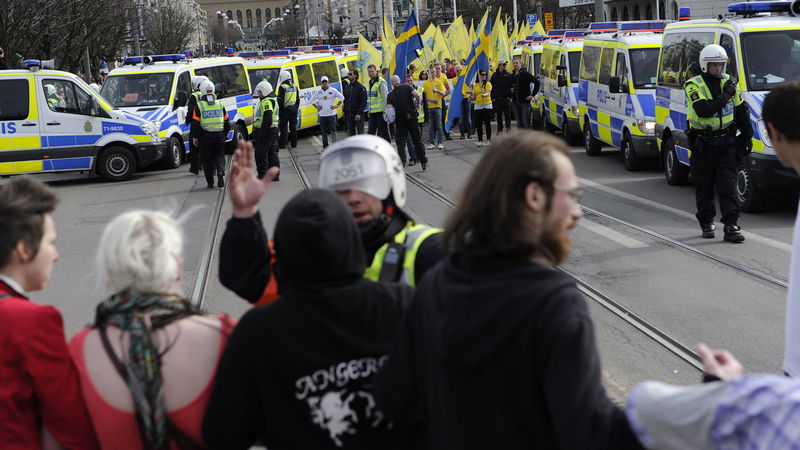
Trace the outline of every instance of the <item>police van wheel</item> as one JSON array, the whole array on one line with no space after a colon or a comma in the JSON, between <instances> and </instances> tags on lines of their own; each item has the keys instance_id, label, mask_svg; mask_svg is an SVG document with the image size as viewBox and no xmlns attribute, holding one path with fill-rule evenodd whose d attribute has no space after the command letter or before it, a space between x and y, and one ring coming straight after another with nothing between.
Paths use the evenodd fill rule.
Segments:
<instances>
[{"instance_id":1,"label":"police van wheel","mask_svg":"<svg viewBox=\"0 0 800 450\"><path fill-rule=\"evenodd\" d=\"M569 146L576 145L578 142L575 134L571 133L569 126L569 122L567 117L565 114L562 118L562 124L561 133L562 137L566 142Z\"/></svg>"},{"instance_id":2,"label":"police van wheel","mask_svg":"<svg viewBox=\"0 0 800 450\"><path fill-rule=\"evenodd\" d=\"M182 161L182 157L184 152L180 140L173 136L168 139L165 154L163 157L162 162L163 167L167 169L173 169L179 167Z\"/></svg>"},{"instance_id":3,"label":"police van wheel","mask_svg":"<svg viewBox=\"0 0 800 450\"><path fill-rule=\"evenodd\" d=\"M602 142L595 138L592 134L590 124L588 118L587 118L584 125L583 135L585 148L587 155L592 156L596 156L601 154L602 148Z\"/></svg>"},{"instance_id":4,"label":"police van wheel","mask_svg":"<svg viewBox=\"0 0 800 450\"><path fill-rule=\"evenodd\" d=\"M689 172L689 167L680 162L675 148L675 144L672 137L668 137L663 143L662 145L664 149L663 154L663 164L665 177L668 184L673 185L683 185L688 182Z\"/></svg>"},{"instance_id":5,"label":"police van wheel","mask_svg":"<svg viewBox=\"0 0 800 450\"><path fill-rule=\"evenodd\" d=\"M763 194L753 185L752 178L749 168L740 164L737 168L736 196L740 209L744 212L756 212L763 209Z\"/></svg>"},{"instance_id":6,"label":"police van wheel","mask_svg":"<svg viewBox=\"0 0 800 450\"><path fill-rule=\"evenodd\" d=\"M136 161L132 153L127 149L123 147L110 147L101 154L98 163L98 170L100 175L105 179L109 181L123 181L131 178L136 170Z\"/></svg>"},{"instance_id":7,"label":"police van wheel","mask_svg":"<svg viewBox=\"0 0 800 450\"><path fill-rule=\"evenodd\" d=\"M621 154L623 165L627 171L636 171L642 169L642 161L636 153L631 143L631 139L627 132L625 132L621 145Z\"/></svg>"}]
</instances>

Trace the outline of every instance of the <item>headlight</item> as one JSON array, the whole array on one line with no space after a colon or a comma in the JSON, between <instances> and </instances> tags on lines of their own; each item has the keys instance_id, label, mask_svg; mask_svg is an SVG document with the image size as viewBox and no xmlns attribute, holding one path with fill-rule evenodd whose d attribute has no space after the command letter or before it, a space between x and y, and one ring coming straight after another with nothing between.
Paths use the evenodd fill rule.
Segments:
<instances>
[{"instance_id":1,"label":"headlight","mask_svg":"<svg viewBox=\"0 0 800 450\"><path fill-rule=\"evenodd\" d=\"M757 124L758 132L760 136L760 140L762 141L765 146L772 147L770 137L769 139L768 130L766 124L763 120L758 120Z\"/></svg>"},{"instance_id":2,"label":"headlight","mask_svg":"<svg viewBox=\"0 0 800 450\"><path fill-rule=\"evenodd\" d=\"M640 120L636 122L638 126L641 130L648 132L653 132L655 127L655 122L653 121L648 121Z\"/></svg>"},{"instance_id":3,"label":"headlight","mask_svg":"<svg viewBox=\"0 0 800 450\"><path fill-rule=\"evenodd\" d=\"M159 139L160 121L154 122L149 122L141 124L140 127L144 133L148 135L155 140Z\"/></svg>"}]
</instances>

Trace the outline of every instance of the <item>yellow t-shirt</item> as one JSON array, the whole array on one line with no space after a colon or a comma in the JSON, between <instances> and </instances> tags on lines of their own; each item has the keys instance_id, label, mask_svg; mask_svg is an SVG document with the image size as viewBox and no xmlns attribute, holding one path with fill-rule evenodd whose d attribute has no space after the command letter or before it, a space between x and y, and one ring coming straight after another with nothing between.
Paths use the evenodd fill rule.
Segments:
<instances>
[{"instance_id":1,"label":"yellow t-shirt","mask_svg":"<svg viewBox=\"0 0 800 450\"><path fill-rule=\"evenodd\" d=\"M478 106L491 105L492 102L490 94L492 89L492 83L487 81L484 87L482 89L480 81L473 84L473 90L475 97L475 105ZM483 93L487 93L487 96L483 96Z\"/></svg>"},{"instance_id":2,"label":"yellow t-shirt","mask_svg":"<svg viewBox=\"0 0 800 450\"><path fill-rule=\"evenodd\" d=\"M434 89L444 92L445 90L444 86L440 79L429 79L424 82L423 86L427 99L427 103L429 108L440 108L443 96L438 93L434 92Z\"/></svg>"},{"instance_id":3,"label":"yellow t-shirt","mask_svg":"<svg viewBox=\"0 0 800 450\"><path fill-rule=\"evenodd\" d=\"M443 89L441 90L445 90L444 87L445 86L450 86L449 80L445 74L446 73L441 73L439 77L438 78L443 84ZM452 88L451 86L451 90L452 92ZM449 98L449 94L447 97Z\"/></svg>"}]
</instances>

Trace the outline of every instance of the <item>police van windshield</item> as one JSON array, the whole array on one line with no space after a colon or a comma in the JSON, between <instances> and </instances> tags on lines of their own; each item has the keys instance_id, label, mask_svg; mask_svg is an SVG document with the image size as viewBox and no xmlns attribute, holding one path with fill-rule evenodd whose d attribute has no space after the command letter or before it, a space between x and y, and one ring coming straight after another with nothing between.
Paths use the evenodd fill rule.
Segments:
<instances>
[{"instance_id":1,"label":"police van windshield","mask_svg":"<svg viewBox=\"0 0 800 450\"><path fill-rule=\"evenodd\" d=\"M127 107L161 105L169 104L174 73L159 73L141 74L131 73L133 74L112 75L106 79L101 90L101 95L115 107Z\"/></svg>"},{"instance_id":2,"label":"police van windshield","mask_svg":"<svg viewBox=\"0 0 800 450\"><path fill-rule=\"evenodd\" d=\"M534 61L532 70L534 74L539 75L541 72L541 53L535 53L533 57Z\"/></svg>"},{"instance_id":3,"label":"police van windshield","mask_svg":"<svg viewBox=\"0 0 800 450\"><path fill-rule=\"evenodd\" d=\"M659 48L649 48L647 49L634 49L630 50L629 55L631 62L634 88L655 88L656 84Z\"/></svg>"},{"instance_id":4,"label":"police van windshield","mask_svg":"<svg viewBox=\"0 0 800 450\"><path fill-rule=\"evenodd\" d=\"M578 83L579 79L581 54L581 51L569 51L569 59L570 81L572 83Z\"/></svg>"},{"instance_id":5,"label":"police van windshield","mask_svg":"<svg viewBox=\"0 0 800 450\"><path fill-rule=\"evenodd\" d=\"M264 80L268 81L273 86L273 90L277 91L278 86L276 85L280 69L281 68L260 68L258 69L249 69L248 72L251 87L254 88L260 82Z\"/></svg>"},{"instance_id":6,"label":"police van windshield","mask_svg":"<svg viewBox=\"0 0 800 450\"><path fill-rule=\"evenodd\" d=\"M782 30L780 31L742 33L741 38L744 65L747 76L748 90L769 90L781 83L792 80L800 80L800 30Z\"/></svg>"}]
</instances>

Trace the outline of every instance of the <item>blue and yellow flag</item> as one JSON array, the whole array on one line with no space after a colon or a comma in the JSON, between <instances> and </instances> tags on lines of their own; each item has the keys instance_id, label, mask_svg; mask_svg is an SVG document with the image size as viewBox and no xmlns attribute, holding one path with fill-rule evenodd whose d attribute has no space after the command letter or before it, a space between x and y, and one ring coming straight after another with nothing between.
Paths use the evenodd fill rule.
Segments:
<instances>
[{"instance_id":1,"label":"blue and yellow flag","mask_svg":"<svg viewBox=\"0 0 800 450\"><path fill-rule=\"evenodd\" d=\"M452 96L448 109L445 127L445 131L449 134L455 118L460 118L462 114L461 107L462 101L466 94L468 88L475 81L478 70L483 70L489 73L489 55L491 54L492 38L492 20L491 15L487 10L482 21L483 26L476 30L477 38L468 57L465 65L462 69L458 79L452 92Z\"/></svg>"},{"instance_id":2,"label":"blue and yellow flag","mask_svg":"<svg viewBox=\"0 0 800 450\"><path fill-rule=\"evenodd\" d=\"M417 50L423 49L424 45L419 30L417 19L414 11L412 11L406 22L402 32L399 37L397 37L394 56L391 61L389 71L389 75L399 75L402 84L404 81L408 66L412 62L418 58Z\"/></svg>"}]
</instances>

